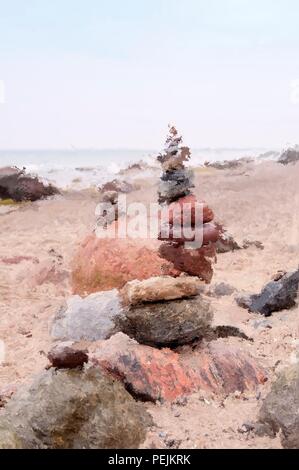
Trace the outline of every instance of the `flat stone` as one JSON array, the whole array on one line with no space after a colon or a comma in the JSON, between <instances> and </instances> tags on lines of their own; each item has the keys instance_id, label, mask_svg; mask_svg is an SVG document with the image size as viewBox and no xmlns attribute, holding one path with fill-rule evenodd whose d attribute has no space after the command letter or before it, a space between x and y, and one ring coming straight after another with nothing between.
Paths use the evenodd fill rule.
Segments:
<instances>
[{"instance_id":1,"label":"flat stone","mask_svg":"<svg viewBox=\"0 0 299 470\"><path fill-rule=\"evenodd\" d=\"M197 278L185 276L175 278L168 276L162 276L158 277L153 277L143 281L138 281L136 280L128 282L120 292L123 299L126 305L136 305L141 303L173 300L195 296L200 292L201 288L200 282Z\"/></svg>"}]
</instances>

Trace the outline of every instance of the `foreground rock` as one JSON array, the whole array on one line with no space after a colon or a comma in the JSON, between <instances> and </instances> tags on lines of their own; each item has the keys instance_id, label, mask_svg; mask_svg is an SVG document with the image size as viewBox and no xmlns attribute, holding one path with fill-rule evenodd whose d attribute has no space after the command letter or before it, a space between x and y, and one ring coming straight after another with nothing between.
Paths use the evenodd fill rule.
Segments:
<instances>
[{"instance_id":1,"label":"foreground rock","mask_svg":"<svg viewBox=\"0 0 299 470\"><path fill-rule=\"evenodd\" d=\"M117 330L125 333L139 342L143 344L157 346L172 346L187 344L199 338L202 338L211 324L213 316L209 300L201 296L184 300L176 300L164 302L146 303L128 308L124 311L124 315L118 318L117 323Z\"/></svg>"},{"instance_id":2,"label":"foreground rock","mask_svg":"<svg viewBox=\"0 0 299 470\"><path fill-rule=\"evenodd\" d=\"M241 349L238 345L232 344L232 338L228 343L227 339L219 339L215 341L211 341L208 345L200 345L196 350L190 351L184 354L183 361L185 367L189 367L196 371L201 388L207 391L212 391L217 394L222 393L229 394L237 391L243 393L256 391L259 385L263 385L267 380L267 376L265 371L258 361L245 350Z\"/></svg>"},{"instance_id":3,"label":"foreground rock","mask_svg":"<svg viewBox=\"0 0 299 470\"><path fill-rule=\"evenodd\" d=\"M122 333L119 333L103 343L92 359L94 363L99 365L107 372L117 379L122 381L129 392L134 396L145 401L173 401L178 397L190 394L197 389L196 377L192 370L185 370L180 361L179 355L169 349L160 350L147 346L139 345L136 341L131 339Z\"/></svg>"},{"instance_id":4,"label":"foreground rock","mask_svg":"<svg viewBox=\"0 0 299 470\"><path fill-rule=\"evenodd\" d=\"M162 277L155 277L142 281L132 281L127 283L122 290L121 294L124 300L125 304L134 305L145 302L153 302L173 300L195 296L198 294L201 288L199 280L193 277L181 277L175 278L168 276Z\"/></svg>"},{"instance_id":5,"label":"foreground rock","mask_svg":"<svg viewBox=\"0 0 299 470\"><path fill-rule=\"evenodd\" d=\"M52 369L45 372L36 379L32 385L17 392L7 405L4 412L0 418L0 448L21 449L90 449L137 448L145 439L147 427L152 421L141 405L135 402L121 384L110 379L94 368L90 368L86 370L58 371Z\"/></svg>"},{"instance_id":6,"label":"foreground rock","mask_svg":"<svg viewBox=\"0 0 299 470\"><path fill-rule=\"evenodd\" d=\"M287 369L281 373L275 383L274 383L270 392L264 401L259 416L259 424L257 428L259 434L265 434L275 437L281 430L281 439L283 447L290 449L299 449L299 363Z\"/></svg>"},{"instance_id":7,"label":"foreground rock","mask_svg":"<svg viewBox=\"0 0 299 470\"><path fill-rule=\"evenodd\" d=\"M44 184L36 177L26 174L24 170L20 170L15 167L6 167L4 168L0 168L0 198L5 199L11 199L18 202L25 201L34 201L58 194L60 192L53 186Z\"/></svg>"},{"instance_id":8,"label":"foreground rock","mask_svg":"<svg viewBox=\"0 0 299 470\"><path fill-rule=\"evenodd\" d=\"M295 163L299 161L299 146L297 145L293 146L295 147L291 147L282 152L281 156L279 157L278 162L284 165L289 165L287 164Z\"/></svg>"},{"instance_id":9,"label":"foreground rock","mask_svg":"<svg viewBox=\"0 0 299 470\"><path fill-rule=\"evenodd\" d=\"M84 298L77 296L73 296L68 299L66 307L60 309L54 318L51 330L52 339L63 341L81 341L79 340L95 341L109 338L115 331L115 319L121 312L120 298L117 289L112 291L96 293Z\"/></svg>"},{"instance_id":10,"label":"foreground rock","mask_svg":"<svg viewBox=\"0 0 299 470\"><path fill-rule=\"evenodd\" d=\"M267 317L270 316L274 312L280 311L285 309L289 309L295 306L297 301L299 284L299 270L292 273L288 273L281 276L272 281L265 286L260 294L246 295L241 295L236 298L237 303L242 307L247 309L251 312L261 313Z\"/></svg>"},{"instance_id":11,"label":"foreground rock","mask_svg":"<svg viewBox=\"0 0 299 470\"><path fill-rule=\"evenodd\" d=\"M57 345L52 348L49 352L47 356L52 366L59 369L73 369L79 367L83 368L84 364L88 362L88 351L78 348L71 342L65 342Z\"/></svg>"},{"instance_id":12,"label":"foreground rock","mask_svg":"<svg viewBox=\"0 0 299 470\"><path fill-rule=\"evenodd\" d=\"M195 352L190 348L180 354L168 349L160 350L139 344L122 333L118 333L107 341L103 342L91 360L117 379L123 382L126 388L134 396L142 400L151 401L174 401L179 398L189 395L199 390L204 390L209 393L220 395L238 392L254 391L267 380L263 369L254 358L239 348L229 345L222 340L213 341Z\"/></svg>"}]
</instances>

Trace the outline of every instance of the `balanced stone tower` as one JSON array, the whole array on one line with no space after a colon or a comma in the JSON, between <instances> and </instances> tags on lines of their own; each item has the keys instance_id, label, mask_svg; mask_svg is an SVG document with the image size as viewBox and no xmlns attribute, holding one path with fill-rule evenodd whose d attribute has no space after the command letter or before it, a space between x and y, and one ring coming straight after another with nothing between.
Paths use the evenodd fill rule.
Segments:
<instances>
[{"instance_id":1,"label":"balanced stone tower","mask_svg":"<svg viewBox=\"0 0 299 470\"><path fill-rule=\"evenodd\" d=\"M198 202L192 191L194 187L194 175L192 169L186 168L185 164L191 157L190 148L182 145L182 138L178 133L175 127L170 127L169 134L167 138L165 151L157 157L162 167L162 174L159 186L158 201L161 206L161 229L158 239L164 242L160 245L159 253L162 258L173 264L173 268L179 273L185 273L193 276L197 276L206 282L210 282L213 274L212 261L216 256L215 244L219 237L219 229L213 222L215 213L203 202ZM187 238L181 230L186 222L186 206L189 211L189 218L193 236ZM203 242L198 246L190 244L196 239L201 230L199 239ZM200 220L197 219L200 213Z\"/></svg>"}]
</instances>

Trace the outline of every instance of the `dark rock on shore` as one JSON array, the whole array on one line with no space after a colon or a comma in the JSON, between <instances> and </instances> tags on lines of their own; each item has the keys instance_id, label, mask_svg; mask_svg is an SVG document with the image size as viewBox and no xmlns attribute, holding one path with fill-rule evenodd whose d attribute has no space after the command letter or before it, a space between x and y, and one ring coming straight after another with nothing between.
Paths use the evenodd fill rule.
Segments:
<instances>
[{"instance_id":1,"label":"dark rock on shore","mask_svg":"<svg viewBox=\"0 0 299 470\"><path fill-rule=\"evenodd\" d=\"M26 201L34 201L54 195L59 194L58 189L51 185L46 185L37 178L25 173L25 170L20 170L15 167L7 167L3 168L0 168L0 198L5 199L11 199L17 202Z\"/></svg>"},{"instance_id":2,"label":"dark rock on shore","mask_svg":"<svg viewBox=\"0 0 299 470\"><path fill-rule=\"evenodd\" d=\"M245 157L237 159L220 161L212 162L208 162L208 161L204 163L204 166L208 168L212 168L220 170L233 169L235 169L240 167L246 164L254 162L253 158L252 158Z\"/></svg>"},{"instance_id":3,"label":"dark rock on shore","mask_svg":"<svg viewBox=\"0 0 299 470\"><path fill-rule=\"evenodd\" d=\"M289 165L287 164L293 163L293 164L299 161L299 146L294 146L296 147L291 147L284 151L281 155L278 160L278 162L284 165Z\"/></svg>"},{"instance_id":4,"label":"dark rock on shore","mask_svg":"<svg viewBox=\"0 0 299 470\"><path fill-rule=\"evenodd\" d=\"M261 435L275 436L281 430L281 439L283 447L289 449L299 449L299 362L281 373L275 383L273 384L270 392L264 400L259 416L259 422L256 428L256 432Z\"/></svg>"},{"instance_id":5,"label":"dark rock on shore","mask_svg":"<svg viewBox=\"0 0 299 470\"><path fill-rule=\"evenodd\" d=\"M146 438L147 426L151 425L151 419L141 404L136 403L129 393L124 389L123 385L103 375L99 369L89 368L83 371L77 369L73 370L57 371L51 369L41 374L31 386L23 388L15 394L6 407L0 418L0 449L128 449L136 449Z\"/></svg>"},{"instance_id":6,"label":"dark rock on shore","mask_svg":"<svg viewBox=\"0 0 299 470\"><path fill-rule=\"evenodd\" d=\"M283 275L277 280L273 280L265 286L260 294L246 295L239 295L236 299L239 306L246 308L251 312L261 313L266 316L271 316L272 313L286 309L289 309L295 306L297 301L299 284L299 269L297 271Z\"/></svg>"}]
</instances>

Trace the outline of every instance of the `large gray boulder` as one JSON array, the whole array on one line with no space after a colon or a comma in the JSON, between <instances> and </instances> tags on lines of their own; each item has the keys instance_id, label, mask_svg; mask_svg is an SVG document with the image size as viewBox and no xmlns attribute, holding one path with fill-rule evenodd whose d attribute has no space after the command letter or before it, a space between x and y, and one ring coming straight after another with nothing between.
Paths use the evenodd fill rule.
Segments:
<instances>
[{"instance_id":1,"label":"large gray boulder","mask_svg":"<svg viewBox=\"0 0 299 470\"><path fill-rule=\"evenodd\" d=\"M51 369L41 374L32 385L17 392L7 405L4 412L0 417L0 449L93 449L138 448L145 439L147 428L151 423L151 419L141 404L137 403L119 382L114 381L95 368L89 368L83 371L77 369L64 371Z\"/></svg>"},{"instance_id":2,"label":"large gray boulder","mask_svg":"<svg viewBox=\"0 0 299 470\"><path fill-rule=\"evenodd\" d=\"M25 173L26 172L15 167L5 167L0 169L0 198L4 199L8 198L18 202L23 201L35 201L46 197L55 195L59 193L58 189L51 185L46 185L40 181L38 178Z\"/></svg>"},{"instance_id":3,"label":"large gray boulder","mask_svg":"<svg viewBox=\"0 0 299 470\"><path fill-rule=\"evenodd\" d=\"M125 310L124 315L118 318L117 325L118 330L123 332L132 338L136 339L139 343L154 346L171 346L187 344L198 338L203 337L210 326L213 318L213 314L211 309L209 300L200 295L194 298L162 302L148 303L130 307Z\"/></svg>"},{"instance_id":4,"label":"large gray boulder","mask_svg":"<svg viewBox=\"0 0 299 470\"><path fill-rule=\"evenodd\" d=\"M275 436L281 430L281 440L284 448L293 449L299 449L299 363L298 363L281 372L270 392L264 401L259 416L259 421L260 425L257 428L259 433Z\"/></svg>"},{"instance_id":5,"label":"large gray boulder","mask_svg":"<svg viewBox=\"0 0 299 470\"><path fill-rule=\"evenodd\" d=\"M81 340L94 341L110 338L115 332L115 319L122 311L118 292L115 288L114 290L92 294L85 298L78 296L72 296L67 301L67 305L59 310L54 318L51 328L51 334L54 340L67 341L79 341Z\"/></svg>"}]
</instances>

